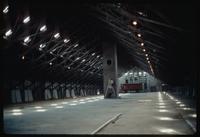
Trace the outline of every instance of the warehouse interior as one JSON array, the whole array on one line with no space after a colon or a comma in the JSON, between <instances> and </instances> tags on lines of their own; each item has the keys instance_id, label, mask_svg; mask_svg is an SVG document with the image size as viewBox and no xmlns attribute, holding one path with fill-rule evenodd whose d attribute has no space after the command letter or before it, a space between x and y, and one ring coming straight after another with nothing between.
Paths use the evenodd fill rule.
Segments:
<instances>
[{"instance_id":1,"label":"warehouse interior","mask_svg":"<svg viewBox=\"0 0 200 137\"><path fill-rule=\"evenodd\" d=\"M117 2L85 1L87 2L45 1L4 0L1 5L3 5L2 12L3 21L0 29L1 41L2 79L3 88L1 98L3 105L2 110L3 114L2 119L2 132L6 134L89 134L114 135L122 134L126 135L135 134L151 134L164 135L168 134L179 135L193 135L197 133L198 126L197 121L198 85L199 74L197 66L197 10L194 3L185 2L181 3L141 2L123 1Z\"/></svg>"}]
</instances>

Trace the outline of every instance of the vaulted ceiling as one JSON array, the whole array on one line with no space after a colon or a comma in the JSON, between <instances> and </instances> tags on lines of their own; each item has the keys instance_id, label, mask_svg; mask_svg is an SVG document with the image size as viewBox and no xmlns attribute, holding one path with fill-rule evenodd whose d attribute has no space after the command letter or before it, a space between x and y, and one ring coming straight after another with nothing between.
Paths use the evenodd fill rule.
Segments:
<instances>
[{"instance_id":1,"label":"vaulted ceiling","mask_svg":"<svg viewBox=\"0 0 200 137\"><path fill-rule=\"evenodd\" d=\"M118 44L118 57L119 65L127 70L135 66L139 67L145 71L168 83L179 84L183 82L187 82L187 79L194 79L196 73L195 36L195 11L191 5L184 4L180 5L145 4L141 3L137 4L131 3L105 3L95 2L91 3L77 2L70 3L65 2L47 1L40 2L36 1L30 1L28 2L23 0L17 1L8 0L3 6L9 5L9 12L4 15L4 27L0 29L2 38L10 28L12 31L12 35L3 39L5 43L2 49L4 64L5 77L12 79L26 78L35 79L41 79L65 81L101 83L103 70L102 65L102 51L101 42L107 40ZM27 23L23 23L23 20L30 16L30 21ZM45 31L41 31L42 27L46 29ZM186 16L190 20L185 20ZM187 11L184 9L187 7Z\"/></svg>"}]
</instances>

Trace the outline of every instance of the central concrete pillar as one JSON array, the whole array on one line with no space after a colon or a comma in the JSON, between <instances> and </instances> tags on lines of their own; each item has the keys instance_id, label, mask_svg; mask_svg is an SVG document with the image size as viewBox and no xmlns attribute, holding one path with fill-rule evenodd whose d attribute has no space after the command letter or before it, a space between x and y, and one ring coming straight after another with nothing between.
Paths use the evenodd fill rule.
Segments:
<instances>
[{"instance_id":1,"label":"central concrete pillar","mask_svg":"<svg viewBox=\"0 0 200 137\"><path fill-rule=\"evenodd\" d=\"M103 70L104 88L104 97L107 98L117 98L118 96L118 78L117 59L117 45L110 42L103 42Z\"/></svg>"}]
</instances>

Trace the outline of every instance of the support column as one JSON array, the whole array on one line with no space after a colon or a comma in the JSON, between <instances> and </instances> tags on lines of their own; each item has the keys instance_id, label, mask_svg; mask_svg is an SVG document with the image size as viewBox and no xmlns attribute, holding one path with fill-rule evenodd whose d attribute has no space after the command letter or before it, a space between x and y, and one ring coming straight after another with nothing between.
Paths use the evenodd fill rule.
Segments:
<instances>
[{"instance_id":1,"label":"support column","mask_svg":"<svg viewBox=\"0 0 200 137\"><path fill-rule=\"evenodd\" d=\"M104 87L104 97L107 98L117 98L118 96L118 80L117 73L118 75L117 62L117 45L112 43L104 42L103 45L103 69Z\"/></svg>"}]
</instances>

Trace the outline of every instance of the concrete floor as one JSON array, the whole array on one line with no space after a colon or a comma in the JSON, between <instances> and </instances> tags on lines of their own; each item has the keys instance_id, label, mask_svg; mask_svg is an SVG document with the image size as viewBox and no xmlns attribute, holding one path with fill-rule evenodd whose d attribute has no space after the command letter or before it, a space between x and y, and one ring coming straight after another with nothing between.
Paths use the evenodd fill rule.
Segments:
<instances>
[{"instance_id":1,"label":"concrete floor","mask_svg":"<svg viewBox=\"0 0 200 137\"><path fill-rule=\"evenodd\" d=\"M190 119L196 120L196 118L191 115L196 112L193 109L189 110L185 110L185 113L180 113L179 109L182 109L176 103L167 96L162 93L158 92L151 93L132 93L120 94L121 99L104 99L103 96L83 97L85 98L59 100L55 101L49 101L45 102L35 103L28 105L20 105L12 107L4 108L4 129L5 133L12 134L90 134L99 127L107 121L115 116L120 113L122 114L115 123L111 123L96 134L194 134L194 132L187 122L183 119L183 114L189 115L187 116L192 118Z\"/></svg>"}]
</instances>

